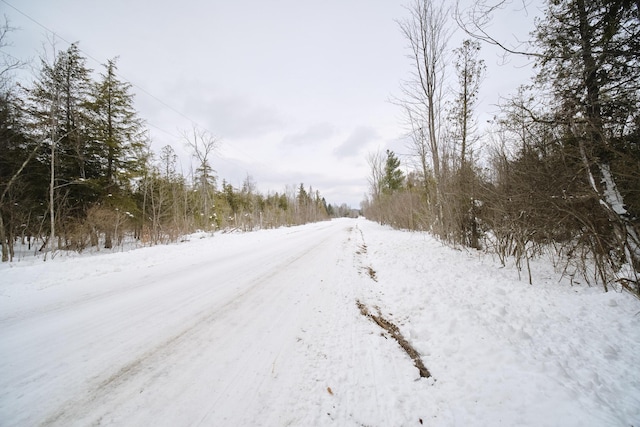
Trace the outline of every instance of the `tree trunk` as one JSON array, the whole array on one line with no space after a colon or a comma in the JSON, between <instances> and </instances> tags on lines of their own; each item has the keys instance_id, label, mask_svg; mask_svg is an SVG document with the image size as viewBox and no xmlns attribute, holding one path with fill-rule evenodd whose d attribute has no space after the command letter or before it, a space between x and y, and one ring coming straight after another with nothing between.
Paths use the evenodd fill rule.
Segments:
<instances>
[{"instance_id":1,"label":"tree trunk","mask_svg":"<svg viewBox=\"0 0 640 427\"><path fill-rule=\"evenodd\" d=\"M9 253L7 241L5 233L4 223L2 215L0 213L0 243L2 247L2 262L8 262L9 260Z\"/></svg>"},{"instance_id":2,"label":"tree trunk","mask_svg":"<svg viewBox=\"0 0 640 427\"><path fill-rule=\"evenodd\" d=\"M105 233L105 246L103 246L107 249L111 249L113 245L112 244L112 232L109 228Z\"/></svg>"}]
</instances>

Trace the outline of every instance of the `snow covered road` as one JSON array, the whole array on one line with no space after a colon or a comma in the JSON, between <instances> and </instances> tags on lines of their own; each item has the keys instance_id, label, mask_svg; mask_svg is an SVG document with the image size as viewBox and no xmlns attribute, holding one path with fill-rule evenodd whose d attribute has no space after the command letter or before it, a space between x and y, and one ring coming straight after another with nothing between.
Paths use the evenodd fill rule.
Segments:
<instances>
[{"instance_id":1,"label":"snow covered road","mask_svg":"<svg viewBox=\"0 0 640 427\"><path fill-rule=\"evenodd\" d=\"M221 234L180 244L105 255L18 263L0 268L0 426L60 425L202 426L221 425L354 425L631 425L640 421L640 323L638 302L628 296L580 288L580 295L550 278L553 286L530 287L514 279L515 274L467 254L444 248L423 234L396 232L363 220L343 220L243 234ZM357 299L397 323L404 336L413 343L436 380L421 378L408 355L379 327L359 313Z\"/></svg>"}]
</instances>

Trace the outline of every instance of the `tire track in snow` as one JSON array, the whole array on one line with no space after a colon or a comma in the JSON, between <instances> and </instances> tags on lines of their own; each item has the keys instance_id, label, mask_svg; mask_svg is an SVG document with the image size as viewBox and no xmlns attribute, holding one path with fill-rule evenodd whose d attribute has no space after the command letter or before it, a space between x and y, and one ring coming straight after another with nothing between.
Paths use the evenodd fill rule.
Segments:
<instances>
[{"instance_id":1,"label":"tire track in snow","mask_svg":"<svg viewBox=\"0 0 640 427\"><path fill-rule=\"evenodd\" d=\"M359 320L363 319L363 314L392 336L397 345L389 346L389 341L386 334L378 332L372 332L368 322L364 324L361 333L367 331L370 335L367 351L368 362L372 367L370 374L373 378L373 384L403 384L404 388L412 389L421 394L426 390L425 384L434 385L433 378L421 359L421 355L413 347L402 335L398 327L382 316L378 306L384 306L384 294L381 285L390 286L384 280L379 283L377 273L371 261L370 247L367 243L364 230L356 225L354 232L354 266L359 276L363 277L357 298L352 299L352 307ZM380 390L374 386L375 405L378 410L374 425L406 425L420 422L428 413L415 413L407 412L402 406L407 396L390 395L387 390ZM373 305L379 311L378 316L372 315L362 301L376 301ZM414 376L414 369L418 370L418 378ZM358 424L360 425L370 425L371 421ZM426 383L417 379L427 378ZM409 361L414 361L413 367ZM398 345L402 351L398 352Z\"/></svg>"},{"instance_id":2,"label":"tire track in snow","mask_svg":"<svg viewBox=\"0 0 640 427\"><path fill-rule=\"evenodd\" d=\"M370 319L390 335L413 361L415 366L419 372L421 378L430 378L431 374L424 364L418 352L401 333L397 325L382 316L378 307L376 306L378 314L372 314L366 305L358 299L354 302L362 315ZM357 233L358 237L355 241L361 241L355 253L357 261L361 264L360 257L366 257L367 253L367 246L365 242L363 231L356 226ZM371 279L377 283L376 271L370 266L369 262L366 267L359 267L365 270Z\"/></svg>"},{"instance_id":3,"label":"tire track in snow","mask_svg":"<svg viewBox=\"0 0 640 427\"><path fill-rule=\"evenodd\" d=\"M368 250L368 246L367 246L364 238L364 234L360 228L357 225L351 230L355 236L354 239L357 247L355 251L354 261L357 266L359 272L364 271L369 278L376 282L378 281L376 274L376 272L367 260L368 258L367 254ZM365 261L362 261L364 257Z\"/></svg>"},{"instance_id":4,"label":"tire track in snow","mask_svg":"<svg viewBox=\"0 0 640 427\"><path fill-rule=\"evenodd\" d=\"M322 322L311 326L313 336L318 337L308 347L313 366L308 373L311 384L300 391L303 396L314 396L318 403L306 409L306 413L296 418L270 420L264 425L305 425L324 426L343 425L364 426L387 425L406 425L408 419L418 420L420 416L411 414L402 407L404 396L397 393L399 384L412 390L422 385L415 382L414 368L403 353L393 346L362 317L354 303L364 295L368 296L378 292L378 286L361 270L362 260L366 255L363 251L364 237L356 224L349 231L349 239L343 245L345 264L340 271L343 276L337 279L340 285L333 289L334 298L327 298L327 302L334 305L330 318L320 318ZM300 414L300 403L293 400L283 405Z\"/></svg>"}]
</instances>

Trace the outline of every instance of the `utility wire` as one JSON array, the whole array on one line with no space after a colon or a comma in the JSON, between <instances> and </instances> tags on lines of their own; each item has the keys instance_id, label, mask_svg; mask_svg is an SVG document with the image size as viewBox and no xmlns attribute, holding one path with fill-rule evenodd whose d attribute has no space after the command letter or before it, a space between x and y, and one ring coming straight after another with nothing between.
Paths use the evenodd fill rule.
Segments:
<instances>
[{"instance_id":1,"label":"utility wire","mask_svg":"<svg viewBox=\"0 0 640 427\"><path fill-rule=\"evenodd\" d=\"M166 108L184 118L196 126L209 132L210 134L215 135L215 133L203 126L195 120L167 103L142 87L134 83L119 72L115 74L126 82L151 98ZM8 6L55 37L70 45L74 44L67 40L54 31L31 16L16 7L5 0L0 1ZM181 138L164 129L145 120L148 125L178 140ZM238 147L232 147L243 155L259 164L266 166L263 162L259 161L249 154L245 152ZM78 50L84 54L88 58L98 64L102 66L103 62L97 59L82 49L78 45ZM247 169L242 167L236 162L229 158L221 157L219 152L219 158L243 169L248 173Z\"/></svg>"},{"instance_id":2,"label":"utility wire","mask_svg":"<svg viewBox=\"0 0 640 427\"><path fill-rule=\"evenodd\" d=\"M189 117L185 114L165 102L142 87L134 83L129 79L119 73L115 73L121 78L165 107L201 128L202 128L214 134L209 130L200 125L197 121ZM67 40L54 31L27 14L6 1L7 0L0 0L1 1L31 21L53 35L55 37L70 45L74 44ZM83 53L86 57L91 59L98 64L103 65L103 62L97 59L79 47L78 50Z\"/></svg>"}]
</instances>

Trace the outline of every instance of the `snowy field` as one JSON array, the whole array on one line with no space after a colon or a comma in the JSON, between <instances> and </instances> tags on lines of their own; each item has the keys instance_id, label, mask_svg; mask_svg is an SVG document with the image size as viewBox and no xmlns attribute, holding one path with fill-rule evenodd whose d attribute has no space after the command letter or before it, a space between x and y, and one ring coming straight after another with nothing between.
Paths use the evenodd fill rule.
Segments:
<instances>
[{"instance_id":1,"label":"snowy field","mask_svg":"<svg viewBox=\"0 0 640 427\"><path fill-rule=\"evenodd\" d=\"M90 425L167 426L640 426L640 302L628 295L568 284L544 264L534 264L537 279L533 287L519 280L516 270L500 267L490 256L446 248L425 234L395 231L362 219L344 220L242 234L222 234L178 244L84 257L59 256L49 261L23 259L17 263L0 265L0 426L85 426ZM411 358L386 330L361 313L356 302L393 323L417 352L432 378L421 377Z\"/></svg>"}]
</instances>

